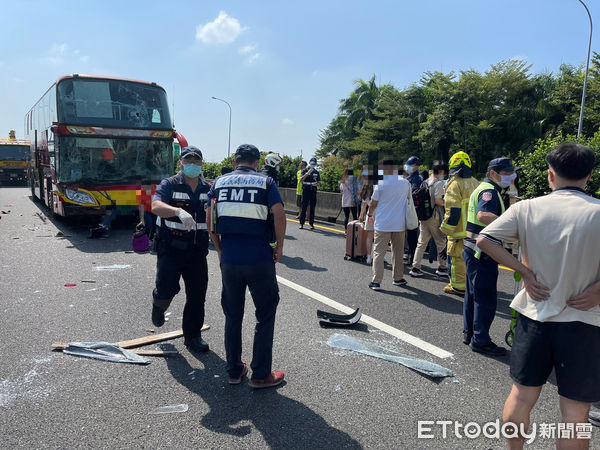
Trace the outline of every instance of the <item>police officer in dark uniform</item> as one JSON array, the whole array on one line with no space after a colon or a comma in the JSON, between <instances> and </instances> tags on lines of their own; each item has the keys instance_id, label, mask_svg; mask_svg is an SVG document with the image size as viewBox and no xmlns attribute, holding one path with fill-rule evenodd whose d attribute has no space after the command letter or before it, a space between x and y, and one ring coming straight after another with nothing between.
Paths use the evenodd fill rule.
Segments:
<instances>
[{"instance_id":1,"label":"police officer in dark uniform","mask_svg":"<svg viewBox=\"0 0 600 450\"><path fill-rule=\"evenodd\" d=\"M225 346L230 384L240 384L248 369L242 358L242 327L246 287L250 290L256 310L256 323L251 367L253 371L249 386L256 388L272 387L283 382L284 373L272 371L272 350L275 316L279 298L279 292L276 278L275 263L281 259L286 225L286 220L281 197L274 182L270 177L257 172L260 154L256 146L245 144L237 148L235 155L237 166L235 171L221 176L215 181L209 193L209 214L211 218L211 238L219 255L222 277L222 307L226 318L225 329ZM269 228L267 218L270 209L273 215L276 238L275 250L269 244L272 232Z\"/></svg>"},{"instance_id":2,"label":"police officer in dark uniform","mask_svg":"<svg viewBox=\"0 0 600 450\"><path fill-rule=\"evenodd\" d=\"M185 345L193 351L207 352L210 346L201 338L201 329L204 323L206 290L208 281L207 257L208 251L208 235L205 212L210 185L201 177L203 160L201 150L190 145L182 150L179 165L181 170L175 175L161 181L152 200L152 213L160 217L160 225L157 237L157 270L155 287L153 294L152 323L159 328L164 324L166 311L175 295L180 291L179 278L183 277L186 294L186 301L183 314L183 332Z\"/></svg>"},{"instance_id":3,"label":"police officer in dark uniform","mask_svg":"<svg viewBox=\"0 0 600 450\"><path fill-rule=\"evenodd\" d=\"M470 344L473 351L490 356L502 356L506 353L506 349L498 346L490 340L489 330L495 316L497 305L497 293L498 263L479 249L475 243L481 231L503 213L505 209L501 194L501 190L508 187L515 177L515 169L509 158L496 158L489 163L487 177L471 194L468 207L466 231L466 236L464 241L463 256L466 266L466 288L463 309L463 343Z\"/></svg>"},{"instance_id":4,"label":"police officer in dark uniform","mask_svg":"<svg viewBox=\"0 0 600 450\"><path fill-rule=\"evenodd\" d=\"M309 167L302 169L300 180L302 183L302 208L299 220L300 224L299 228L303 229L306 218L306 210L310 205L309 221L310 229L314 231L314 218L317 199L317 189L321 180L319 171L316 168L317 161L314 157L309 160Z\"/></svg>"}]
</instances>

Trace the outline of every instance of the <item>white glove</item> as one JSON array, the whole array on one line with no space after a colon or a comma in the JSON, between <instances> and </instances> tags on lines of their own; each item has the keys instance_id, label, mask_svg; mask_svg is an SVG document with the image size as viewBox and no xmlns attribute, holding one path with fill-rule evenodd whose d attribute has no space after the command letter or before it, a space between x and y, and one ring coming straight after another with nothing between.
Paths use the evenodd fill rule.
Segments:
<instances>
[{"instance_id":1,"label":"white glove","mask_svg":"<svg viewBox=\"0 0 600 450\"><path fill-rule=\"evenodd\" d=\"M196 223L193 217L189 213L184 210L180 208L178 208L176 214L178 218L179 218L183 225L186 230L187 231L191 231L196 229Z\"/></svg>"}]
</instances>

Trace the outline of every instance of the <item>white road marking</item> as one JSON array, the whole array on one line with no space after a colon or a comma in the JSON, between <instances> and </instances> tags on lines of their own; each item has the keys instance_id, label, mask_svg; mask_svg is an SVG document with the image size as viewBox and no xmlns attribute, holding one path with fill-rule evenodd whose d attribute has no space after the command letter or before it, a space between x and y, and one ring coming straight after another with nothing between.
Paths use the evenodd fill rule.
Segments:
<instances>
[{"instance_id":1,"label":"white road marking","mask_svg":"<svg viewBox=\"0 0 600 450\"><path fill-rule=\"evenodd\" d=\"M393 327L367 315L362 314L360 321L389 334L405 342L421 349L433 355L443 359L454 356L453 354L447 351L425 341ZM278 282L286 286L312 298L345 314L351 314L355 310L309 289L295 283L280 276L277 277Z\"/></svg>"}]
</instances>

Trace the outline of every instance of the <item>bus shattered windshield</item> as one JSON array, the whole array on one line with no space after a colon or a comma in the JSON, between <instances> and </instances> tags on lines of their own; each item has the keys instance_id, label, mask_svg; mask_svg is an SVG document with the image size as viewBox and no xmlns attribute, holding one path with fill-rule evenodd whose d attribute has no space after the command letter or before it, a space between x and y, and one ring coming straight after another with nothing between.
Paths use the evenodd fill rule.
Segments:
<instances>
[{"instance_id":1,"label":"bus shattered windshield","mask_svg":"<svg viewBox=\"0 0 600 450\"><path fill-rule=\"evenodd\" d=\"M121 80L70 78L61 81L58 85L58 116L59 122L67 124L140 129L172 129L173 125L170 117L166 94L161 87Z\"/></svg>"},{"instance_id":2,"label":"bus shattered windshield","mask_svg":"<svg viewBox=\"0 0 600 450\"><path fill-rule=\"evenodd\" d=\"M112 138L97 138L66 136L61 136L59 149L60 155L60 165L58 169L59 182L70 183L97 184L125 184L156 183L171 174L172 160L172 142L167 140L155 140Z\"/></svg>"}]
</instances>

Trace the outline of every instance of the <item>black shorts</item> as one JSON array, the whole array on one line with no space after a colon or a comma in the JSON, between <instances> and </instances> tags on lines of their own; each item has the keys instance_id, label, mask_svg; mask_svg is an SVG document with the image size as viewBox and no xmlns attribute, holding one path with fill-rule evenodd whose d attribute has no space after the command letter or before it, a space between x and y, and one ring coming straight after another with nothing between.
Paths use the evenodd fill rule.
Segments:
<instances>
[{"instance_id":1,"label":"black shorts","mask_svg":"<svg viewBox=\"0 0 600 450\"><path fill-rule=\"evenodd\" d=\"M296 198L296 206L298 207L302 207L302 195L297 195Z\"/></svg>"},{"instance_id":2,"label":"black shorts","mask_svg":"<svg viewBox=\"0 0 600 450\"><path fill-rule=\"evenodd\" d=\"M552 370L554 368L559 395L573 400L587 403L600 400L600 331L600 327L578 322L541 322L519 315L517 321L510 359L510 375L514 382L526 386L541 386L545 384Z\"/></svg>"}]
</instances>

